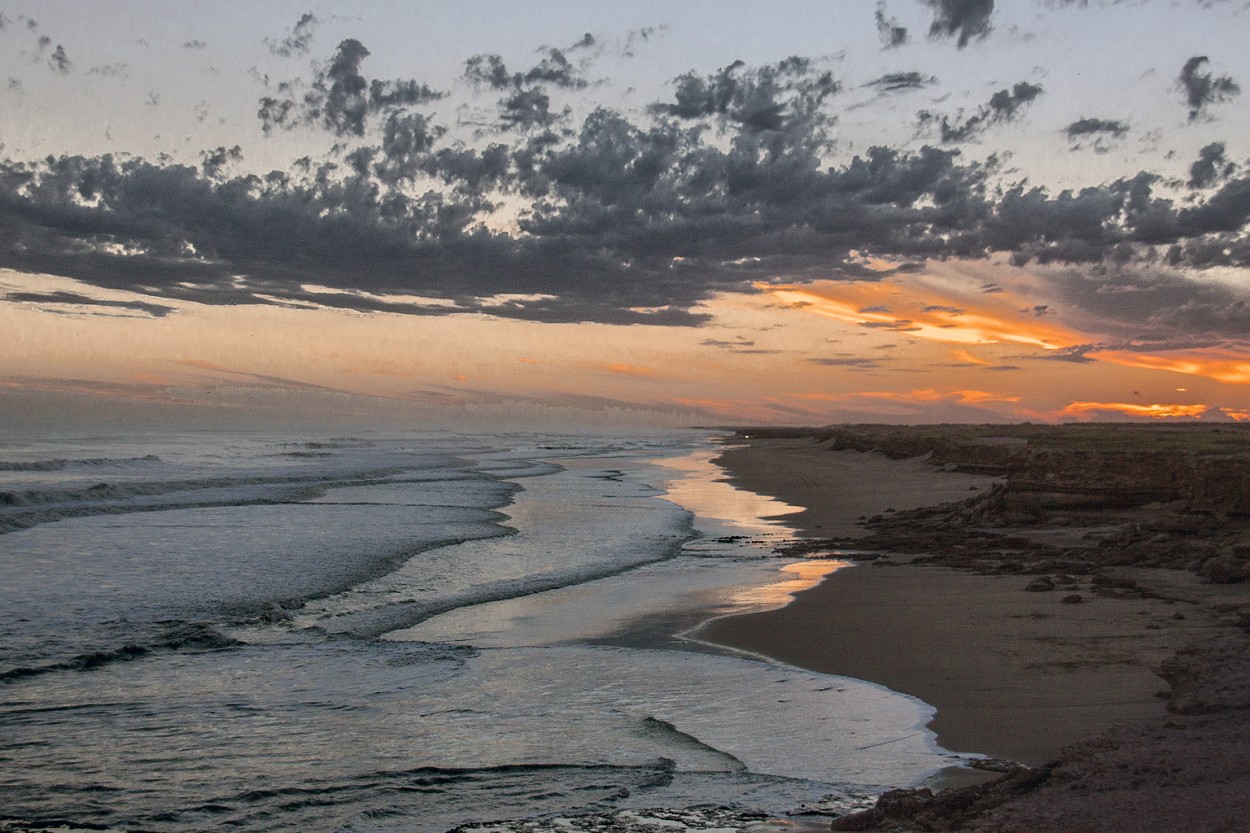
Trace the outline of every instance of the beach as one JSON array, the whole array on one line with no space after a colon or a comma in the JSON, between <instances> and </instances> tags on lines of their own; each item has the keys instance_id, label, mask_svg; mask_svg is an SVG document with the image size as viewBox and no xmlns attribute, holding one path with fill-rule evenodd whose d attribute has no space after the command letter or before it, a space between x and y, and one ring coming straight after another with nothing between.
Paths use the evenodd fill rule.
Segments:
<instances>
[{"instance_id":1,"label":"beach","mask_svg":"<svg viewBox=\"0 0 1250 833\"><path fill-rule=\"evenodd\" d=\"M883 829L1087 830L1233 830L1247 810L1243 739L1247 706L1245 624L1250 597L1238 571L1246 551L1242 515L1211 507L1240 499L1186 483L1183 464L1171 461L1177 495L1154 494L1155 474L1133 477L1122 461L1081 459L1092 479L1106 465L1120 474L1083 485L1055 443L1084 447L1088 435L1009 436L929 436L879 432L756 435L718 458L736 484L807 508L786 520L810 536L809 553L849 552L858 565L837 571L781 609L717 619L699 630L698 638L761 654L799 667L868 680L919 698L937 709L931 726L943 748L1000 759L994 769L1045 774L1008 802L991 784L950 790L966 804L975 797L996 809L953 815L936 810L925 793L912 793L898 819L877 818ZM1224 471L1201 476L1237 492L1241 482ZM1038 472L1039 456L1065 479L1062 489Z\"/></svg>"}]
</instances>

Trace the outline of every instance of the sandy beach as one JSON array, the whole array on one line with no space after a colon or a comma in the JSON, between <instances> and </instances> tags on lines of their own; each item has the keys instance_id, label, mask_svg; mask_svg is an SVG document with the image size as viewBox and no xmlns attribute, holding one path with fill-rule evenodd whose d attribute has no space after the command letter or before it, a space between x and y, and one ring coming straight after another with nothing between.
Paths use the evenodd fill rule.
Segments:
<instances>
[{"instance_id":1,"label":"sandy beach","mask_svg":"<svg viewBox=\"0 0 1250 833\"><path fill-rule=\"evenodd\" d=\"M796 666L878 682L931 703L938 710L931 726L943 747L1023 765L1046 776L1022 796L984 798L999 787L972 787L995 810L922 823L929 799L922 794L912 821L878 818L880 826L843 829L1128 830L1233 830L1221 824L1248 809L1235 791L1199 797L1194 759L1220 754L1210 744L1210 714L1219 713L1230 738L1250 703L1235 673L1215 687L1233 695L1217 708L1185 707L1196 671L1185 661L1219 649L1232 652L1216 665L1232 670L1245 664L1243 610L1250 610L1250 593L1242 582L1214 582L1200 570L1145 566L1151 559L1123 557L1132 547L1105 546L1127 518L1139 530L1141 507L1039 513L1029 521L1008 514L962 527L916 507L1000 497L1011 477L959 472L984 467L846 449L821 436L752 438L747 446L728 449L719 460L737 484L808 508L786 519L812 537L812 552L895 543L911 554L893 554L838 571L782 609L718 619L698 631L699 638L772 657ZM1158 773L1142 762L1132 778L1107 781L1102 769L1128 768L1117 754L1136 761L1151 747ZM1118 553L1109 563L1086 566L1077 556L1081 540L1097 551ZM1240 759L1244 773L1244 748L1225 744L1222 751ZM945 539L934 541L930 528L951 527ZM1152 502L1146 510L1155 517L1169 515ZM1115 822L1095 817L1114 808ZM1168 739L1142 740L1161 731ZM1158 752L1176 743L1175 755ZM1228 785L1228 771L1215 780Z\"/></svg>"}]
</instances>

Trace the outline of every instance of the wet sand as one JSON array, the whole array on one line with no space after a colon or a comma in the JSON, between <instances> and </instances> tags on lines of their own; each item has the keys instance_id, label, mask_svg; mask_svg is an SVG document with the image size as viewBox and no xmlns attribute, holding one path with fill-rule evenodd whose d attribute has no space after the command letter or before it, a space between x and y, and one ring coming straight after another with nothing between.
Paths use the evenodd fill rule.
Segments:
<instances>
[{"instance_id":1,"label":"wet sand","mask_svg":"<svg viewBox=\"0 0 1250 833\"><path fill-rule=\"evenodd\" d=\"M1180 570L1150 571L1153 580L1168 585L1165 599L1122 599L1087 597L1082 604L1064 603L1065 592L1027 593L1028 575L981 575L939 566L906 565L896 556L887 567L878 562L838 571L782 609L719 619L699 630L698 638L766 655L796 666L873 681L924 700L938 710L931 726L943 747L1037 766L1057 756L1064 746L1117 724L1154 721L1166 715L1166 683L1154 672L1161 661L1214 625L1197 601L1216 592ZM991 478L940 471L922 460L893 460L872 452L830 451L810 439L753 440L748 447L728 450L719 460L739 485L809 509L786 520L814 537L861 537L866 531L856 523L862 516L958 500L992 484Z\"/></svg>"}]
</instances>

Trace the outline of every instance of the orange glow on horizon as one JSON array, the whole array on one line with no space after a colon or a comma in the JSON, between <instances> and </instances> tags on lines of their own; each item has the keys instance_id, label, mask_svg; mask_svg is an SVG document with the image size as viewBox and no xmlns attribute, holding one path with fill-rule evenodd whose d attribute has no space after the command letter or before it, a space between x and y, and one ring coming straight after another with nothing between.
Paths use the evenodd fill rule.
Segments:
<instances>
[{"instance_id":1,"label":"orange glow on horizon","mask_svg":"<svg viewBox=\"0 0 1250 833\"><path fill-rule=\"evenodd\" d=\"M1103 412L1118 413L1128 416L1143 417L1158 419L1185 418L1199 418L1209 410L1208 405L1160 404L1140 405L1128 403L1108 402L1072 402L1060 411L1059 416L1071 416L1083 419L1093 413Z\"/></svg>"}]
</instances>

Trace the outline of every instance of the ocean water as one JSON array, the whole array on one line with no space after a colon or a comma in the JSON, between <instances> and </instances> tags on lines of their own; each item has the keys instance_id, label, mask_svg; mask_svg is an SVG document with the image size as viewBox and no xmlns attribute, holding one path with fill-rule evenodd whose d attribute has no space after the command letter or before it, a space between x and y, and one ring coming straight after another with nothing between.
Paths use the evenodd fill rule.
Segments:
<instances>
[{"instance_id":1,"label":"ocean water","mask_svg":"<svg viewBox=\"0 0 1250 833\"><path fill-rule=\"evenodd\" d=\"M931 714L925 705L868 683L816 674L688 640L682 634L711 617L780 603L838 563L782 561L771 550L794 533L773 517L793 508L722 483L711 438L687 432L641 438L422 435L324 439L213 435L0 441L0 828L174 831L441 831L484 821L494 830L566 829L579 814L603 814L626 830L645 808L693 809L680 818L724 826L725 812L779 818L854 808L889 786L915 782L952 761L922 727Z\"/></svg>"}]
</instances>

